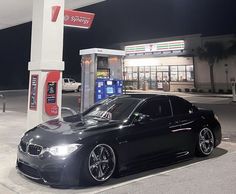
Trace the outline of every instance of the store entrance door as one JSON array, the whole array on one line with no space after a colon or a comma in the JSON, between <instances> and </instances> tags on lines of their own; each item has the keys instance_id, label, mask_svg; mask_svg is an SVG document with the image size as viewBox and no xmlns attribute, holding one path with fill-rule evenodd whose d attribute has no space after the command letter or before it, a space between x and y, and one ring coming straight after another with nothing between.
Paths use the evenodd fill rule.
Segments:
<instances>
[{"instance_id":1,"label":"store entrance door","mask_svg":"<svg viewBox=\"0 0 236 194\"><path fill-rule=\"evenodd\" d=\"M138 78L139 76L138 82L139 80L139 88L137 89L149 90L147 89L152 89L151 79L150 68L149 66L145 66L143 67L139 67L139 74Z\"/></svg>"},{"instance_id":2,"label":"store entrance door","mask_svg":"<svg viewBox=\"0 0 236 194\"><path fill-rule=\"evenodd\" d=\"M138 89L144 90L148 89L155 90L163 90L168 91L169 81L169 75L168 66L160 67L163 69L158 69L155 65L155 67L144 66L138 68ZM166 67L165 68L165 69L162 68Z\"/></svg>"},{"instance_id":3,"label":"store entrance door","mask_svg":"<svg viewBox=\"0 0 236 194\"><path fill-rule=\"evenodd\" d=\"M157 78L156 82L157 88L155 89L159 90L163 90L167 91L166 90L168 91L167 85L169 85L169 72L167 71L157 71Z\"/></svg>"},{"instance_id":4,"label":"store entrance door","mask_svg":"<svg viewBox=\"0 0 236 194\"><path fill-rule=\"evenodd\" d=\"M139 84L138 82L138 89L146 90L150 88L150 67L139 67L138 80Z\"/></svg>"}]
</instances>

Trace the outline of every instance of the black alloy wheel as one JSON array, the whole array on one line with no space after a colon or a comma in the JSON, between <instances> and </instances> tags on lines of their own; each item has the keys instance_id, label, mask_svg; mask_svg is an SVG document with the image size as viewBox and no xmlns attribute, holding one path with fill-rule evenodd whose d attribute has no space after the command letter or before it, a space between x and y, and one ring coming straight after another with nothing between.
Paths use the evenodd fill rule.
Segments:
<instances>
[{"instance_id":1,"label":"black alloy wheel","mask_svg":"<svg viewBox=\"0 0 236 194\"><path fill-rule=\"evenodd\" d=\"M198 137L197 154L201 156L206 156L210 155L213 151L215 143L214 145L214 136L212 132L209 128L203 128L199 133Z\"/></svg>"},{"instance_id":2,"label":"black alloy wheel","mask_svg":"<svg viewBox=\"0 0 236 194\"><path fill-rule=\"evenodd\" d=\"M88 164L90 174L93 178L95 180L99 182L104 182L109 179L112 175L115 169L116 161L115 155L113 149L109 146L105 144L99 144L90 152Z\"/></svg>"},{"instance_id":3,"label":"black alloy wheel","mask_svg":"<svg viewBox=\"0 0 236 194\"><path fill-rule=\"evenodd\" d=\"M81 170L80 177L80 183L83 185L94 185L101 184L107 181L113 174L115 170L116 164L116 158L115 154L113 150L109 145L105 144L98 144L89 151L87 157L84 162Z\"/></svg>"}]
</instances>

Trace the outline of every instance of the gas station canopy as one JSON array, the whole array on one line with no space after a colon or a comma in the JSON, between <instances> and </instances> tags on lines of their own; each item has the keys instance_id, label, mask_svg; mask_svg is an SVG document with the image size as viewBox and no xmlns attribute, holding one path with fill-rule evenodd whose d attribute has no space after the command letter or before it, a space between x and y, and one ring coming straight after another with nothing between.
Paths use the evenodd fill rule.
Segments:
<instances>
[{"instance_id":1,"label":"gas station canopy","mask_svg":"<svg viewBox=\"0 0 236 194\"><path fill-rule=\"evenodd\" d=\"M32 21L32 16L33 0L1 0L0 3L0 30L28 22ZM70 9L75 9L98 3L106 0L65 0L65 8Z\"/></svg>"}]
</instances>

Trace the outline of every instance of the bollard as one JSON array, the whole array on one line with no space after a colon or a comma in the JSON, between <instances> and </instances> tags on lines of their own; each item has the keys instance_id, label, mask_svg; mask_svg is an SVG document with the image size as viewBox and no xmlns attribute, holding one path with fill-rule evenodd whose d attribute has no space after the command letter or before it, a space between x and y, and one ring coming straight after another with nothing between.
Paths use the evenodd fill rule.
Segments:
<instances>
[{"instance_id":1,"label":"bollard","mask_svg":"<svg viewBox=\"0 0 236 194\"><path fill-rule=\"evenodd\" d=\"M232 101L235 102L236 102L236 91L235 82L232 86L232 91L233 97Z\"/></svg>"},{"instance_id":2,"label":"bollard","mask_svg":"<svg viewBox=\"0 0 236 194\"><path fill-rule=\"evenodd\" d=\"M231 78L230 81L231 81L232 93L232 102L236 102L236 83L235 78Z\"/></svg>"},{"instance_id":3,"label":"bollard","mask_svg":"<svg viewBox=\"0 0 236 194\"><path fill-rule=\"evenodd\" d=\"M80 113L81 111L81 93L78 97L77 101L78 103L78 109Z\"/></svg>"},{"instance_id":4,"label":"bollard","mask_svg":"<svg viewBox=\"0 0 236 194\"><path fill-rule=\"evenodd\" d=\"M0 94L0 98L4 99L3 100L3 112L7 111L6 110L6 99L4 94Z\"/></svg>"}]
</instances>

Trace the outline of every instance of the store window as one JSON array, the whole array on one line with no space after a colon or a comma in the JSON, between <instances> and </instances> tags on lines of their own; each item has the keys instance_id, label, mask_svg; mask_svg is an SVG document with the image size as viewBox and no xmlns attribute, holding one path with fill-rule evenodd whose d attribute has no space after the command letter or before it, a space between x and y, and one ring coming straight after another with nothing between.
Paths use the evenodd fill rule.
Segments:
<instances>
[{"instance_id":1,"label":"store window","mask_svg":"<svg viewBox=\"0 0 236 194\"><path fill-rule=\"evenodd\" d=\"M151 75L151 81L156 81L156 72L153 72L152 70Z\"/></svg>"},{"instance_id":2,"label":"store window","mask_svg":"<svg viewBox=\"0 0 236 194\"><path fill-rule=\"evenodd\" d=\"M145 67L145 78L146 80L150 80L150 67Z\"/></svg>"},{"instance_id":3,"label":"store window","mask_svg":"<svg viewBox=\"0 0 236 194\"><path fill-rule=\"evenodd\" d=\"M145 77L144 68L145 67L139 67L139 80L142 81L143 81Z\"/></svg>"},{"instance_id":4,"label":"store window","mask_svg":"<svg viewBox=\"0 0 236 194\"><path fill-rule=\"evenodd\" d=\"M162 66L157 66L157 71L169 71L169 67L168 66L164 66L160 65Z\"/></svg>"},{"instance_id":5,"label":"store window","mask_svg":"<svg viewBox=\"0 0 236 194\"><path fill-rule=\"evenodd\" d=\"M178 66L172 66L170 67L170 71L171 81L178 82L178 81L180 82L193 81L193 75L194 77L193 70L193 65L180 65Z\"/></svg>"},{"instance_id":6,"label":"store window","mask_svg":"<svg viewBox=\"0 0 236 194\"><path fill-rule=\"evenodd\" d=\"M169 81L169 72L163 72L163 81Z\"/></svg>"},{"instance_id":7,"label":"store window","mask_svg":"<svg viewBox=\"0 0 236 194\"><path fill-rule=\"evenodd\" d=\"M156 70L156 66L150 66L150 84L149 85L150 89L154 89L155 91L156 87L156 78L157 80L156 73L157 73Z\"/></svg>"},{"instance_id":8,"label":"store window","mask_svg":"<svg viewBox=\"0 0 236 194\"><path fill-rule=\"evenodd\" d=\"M194 76L193 65L169 65L171 66L165 65L158 65L156 66L138 66L126 67L124 68L125 72L125 80L127 80L127 85L131 85L133 87L131 88L139 89L143 89L144 83L144 81L147 81L148 87L150 89L163 89L163 82L167 81L167 82L171 81L172 82L190 82L194 81Z\"/></svg>"},{"instance_id":9,"label":"store window","mask_svg":"<svg viewBox=\"0 0 236 194\"><path fill-rule=\"evenodd\" d=\"M133 80L138 80L138 67L133 67Z\"/></svg>"},{"instance_id":10,"label":"store window","mask_svg":"<svg viewBox=\"0 0 236 194\"><path fill-rule=\"evenodd\" d=\"M186 78L186 72L179 72L178 75L178 81L183 82L187 81Z\"/></svg>"},{"instance_id":11,"label":"store window","mask_svg":"<svg viewBox=\"0 0 236 194\"><path fill-rule=\"evenodd\" d=\"M163 79L162 72L157 72L157 81L162 81Z\"/></svg>"},{"instance_id":12,"label":"store window","mask_svg":"<svg viewBox=\"0 0 236 194\"><path fill-rule=\"evenodd\" d=\"M170 68L171 74L170 72L171 80L172 81L178 81L178 70L177 66L171 66Z\"/></svg>"},{"instance_id":13,"label":"store window","mask_svg":"<svg viewBox=\"0 0 236 194\"><path fill-rule=\"evenodd\" d=\"M187 81L186 78L186 67L184 66L178 66L178 81L182 82Z\"/></svg>"},{"instance_id":14,"label":"store window","mask_svg":"<svg viewBox=\"0 0 236 194\"><path fill-rule=\"evenodd\" d=\"M157 68L156 66L151 66L151 70L152 72L156 72Z\"/></svg>"},{"instance_id":15,"label":"store window","mask_svg":"<svg viewBox=\"0 0 236 194\"><path fill-rule=\"evenodd\" d=\"M190 66L186 66L187 74L187 81L194 81L194 76L193 65L188 65Z\"/></svg>"},{"instance_id":16,"label":"store window","mask_svg":"<svg viewBox=\"0 0 236 194\"><path fill-rule=\"evenodd\" d=\"M132 67L126 67L126 80L132 80Z\"/></svg>"},{"instance_id":17,"label":"store window","mask_svg":"<svg viewBox=\"0 0 236 194\"><path fill-rule=\"evenodd\" d=\"M181 72L185 72L186 68L185 70L185 66L178 66L178 71Z\"/></svg>"}]
</instances>

